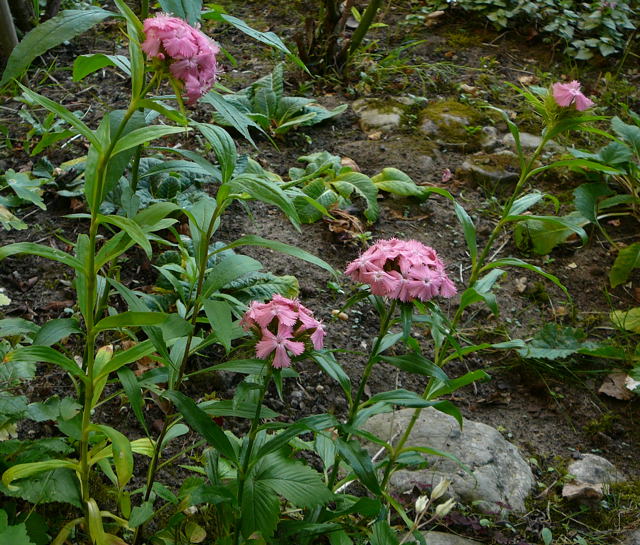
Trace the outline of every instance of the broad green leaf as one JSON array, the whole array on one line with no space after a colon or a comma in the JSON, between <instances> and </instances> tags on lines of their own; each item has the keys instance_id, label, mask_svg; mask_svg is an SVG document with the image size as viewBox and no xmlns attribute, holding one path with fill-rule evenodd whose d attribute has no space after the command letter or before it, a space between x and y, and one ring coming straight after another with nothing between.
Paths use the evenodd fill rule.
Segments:
<instances>
[{"instance_id":1,"label":"broad green leaf","mask_svg":"<svg viewBox=\"0 0 640 545\"><path fill-rule=\"evenodd\" d=\"M27 478L33 475L47 471L59 469L70 469L74 471L78 470L78 462L67 460L48 460L44 461L23 464L19 464L12 466L3 473L2 478L2 483L10 490L16 491L17 487L10 485L14 481Z\"/></svg>"},{"instance_id":2,"label":"broad green leaf","mask_svg":"<svg viewBox=\"0 0 640 545\"><path fill-rule=\"evenodd\" d=\"M230 249L241 246L257 246L269 248L278 252L298 258L313 264L329 272L337 278L338 274L327 262L297 247L280 242L267 239L254 235L246 235L224 247L224 249Z\"/></svg>"},{"instance_id":3,"label":"broad green leaf","mask_svg":"<svg viewBox=\"0 0 640 545\"><path fill-rule=\"evenodd\" d=\"M189 129L184 127L157 125L153 125L136 129L130 132L118 140L112 152L112 157L121 152L170 134L175 134L185 132Z\"/></svg>"},{"instance_id":4,"label":"broad green leaf","mask_svg":"<svg viewBox=\"0 0 640 545\"><path fill-rule=\"evenodd\" d=\"M169 106L157 99L143 99L138 102L138 106L146 110L151 110L159 113L168 119L180 125L187 125L188 119L180 111Z\"/></svg>"},{"instance_id":5,"label":"broad green leaf","mask_svg":"<svg viewBox=\"0 0 640 545\"><path fill-rule=\"evenodd\" d=\"M204 310L208 320L213 329L216 336L225 349L227 355L231 348L231 343L233 331L233 319L231 311L231 306L226 301L212 300L208 300L203 303Z\"/></svg>"},{"instance_id":6,"label":"broad green leaf","mask_svg":"<svg viewBox=\"0 0 640 545\"><path fill-rule=\"evenodd\" d=\"M636 157L640 156L640 126L626 124L616 115L611 122L611 126L615 133L633 148Z\"/></svg>"},{"instance_id":7,"label":"broad green leaf","mask_svg":"<svg viewBox=\"0 0 640 545\"><path fill-rule=\"evenodd\" d=\"M626 311L617 310L610 313L610 319L616 326L625 330L640 333L640 306Z\"/></svg>"},{"instance_id":8,"label":"broad green leaf","mask_svg":"<svg viewBox=\"0 0 640 545\"><path fill-rule=\"evenodd\" d=\"M21 335L31 336L39 331L40 327L36 324L27 320L20 318L5 318L0 320L0 337L5 337Z\"/></svg>"},{"instance_id":9,"label":"broad green leaf","mask_svg":"<svg viewBox=\"0 0 640 545\"><path fill-rule=\"evenodd\" d=\"M15 193L19 199L34 204L44 211L46 207L41 197L42 190L40 189L40 185L45 180L32 179L27 173L21 172L16 172L12 169L9 169L3 174L4 180Z\"/></svg>"},{"instance_id":10,"label":"broad green leaf","mask_svg":"<svg viewBox=\"0 0 640 545\"><path fill-rule=\"evenodd\" d=\"M400 541L395 531L394 531L386 520L380 520L373 525L370 535L370 545L399 545Z\"/></svg>"},{"instance_id":11,"label":"broad green leaf","mask_svg":"<svg viewBox=\"0 0 640 545\"><path fill-rule=\"evenodd\" d=\"M163 12L172 14L176 17L186 20L189 24L193 26L200 21L200 19L202 8L202 0L158 0Z\"/></svg>"},{"instance_id":12,"label":"broad green leaf","mask_svg":"<svg viewBox=\"0 0 640 545\"><path fill-rule=\"evenodd\" d=\"M154 514L153 502L149 501L145 501L140 505L134 506L131 513L128 523L129 528L136 528L151 519Z\"/></svg>"},{"instance_id":13,"label":"broad green leaf","mask_svg":"<svg viewBox=\"0 0 640 545\"><path fill-rule=\"evenodd\" d=\"M517 224L514 233L516 245L522 249L531 249L535 254L544 255L549 253L558 245L564 242L575 233L582 239L586 240L586 234L583 227L590 222L578 212L573 212L567 216L559 217L531 216L531 219L524 219Z\"/></svg>"},{"instance_id":14,"label":"broad green leaf","mask_svg":"<svg viewBox=\"0 0 640 545\"><path fill-rule=\"evenodd\" d=\"M207 273L202 291L202 299L206 299L219 290L241 277L249 273L261 270L263 266L260 262L248 256L236 254L225 258L214 265Z\"/></svg>"},{"instance_id":15,"label":"broad green leaf","mask_svg":"<svg viewBox=\"0 0 640 545\"><path fill-rule=\"evenodd\" d=\"M105 425L92 424L91 428L102 433L108 437L112 445L113 458L118 480L118 484L119 488L123 488L130 480L133 475L133 455L129 439L123 434L117 430Z\"/></svg>"},{"instance_id":16,"label":"broad green leaf","mask_svg":"<svg viewBox=\"0 0 640 545\"><path fill-rule=\"evenodd\" d=\"M77 320L75 319L54 319L45 323L40 329L33 339L33 345L50 346L60 341L60 340L73 334L81 334L82 331Z\"/></svg>"},{"instance_id":17,"label":"broad green leaf","mask_svg":"<svg viewBox=\"0 0 640 545\"><path fill-rule=\"evenodd\" d=\"M590 183L583 184L574 190L574 194L575 198L574 203L576 210L586 219L593 223L597 223L598 219L599 199L610 195L614 192L609 188L607 184L601 183Z\"/></svg>"},{"instance_id":18,"label":"broad green leaf","mask_svg":"<svg viewBox=\"0 0 640 545\"><path fill-rule=\"evenodd\" d=\"M25 523L21 523L9 525L7 515L4 510L0 510L0 542L3 543L15 545L36 545L30 538Z\"/></svg>"},{"instance_id":19,"label":"broad green leaf","mask_svg":"<svg viewBox=\"0 0 640 545\"><path fill-rule=\"evenodd\" d=\"M241 509L242 515L241 522L242 533L246 540L257 531L265 538L269 539L275 531L278 522L280 510L280 499L266 484L255 480L250 475L245 482L244 486Z\"/></svg>"},{"instance_id":20,"label":"broad green leaf","mask_svg":"<svg viewBox=\"0 0 640 545\"><path fill-rule=\"evenodd\" d=\"M82 270L82 264L74 257L60 250L55 249L48 246L27 242L21 242L7 245L0 248L0 261L12 255L25 254L35 255L56 261L64 264L77 270Z\"/></svg>"},{"instance_id":21,"label":"broad green leaf","mask_svg":"<svg viewBox=\"0 0 640 545\"><path fill-rule=\"evenodd\" d=\"M626 283L632 271L636 268L640 267L640 243L636 242L620 250L609 273L609 279L612 287L614 288L622 284Z\"/></svg>"},{"instance_id":22,"label":"broad green leaf","mask_svg":"<svg viewBox=\"0 0 640 545\"><path fill-rule=\"evenodd\" d=\"M348 172L340 175L332 180L331 184L339 195L349 200L354 192L360 197L364 199L366 206L364 213L367 219L371 222L377 221L379 214L379 208L377 202L377 196L378 190L376 186L369 177L357 172Z\"/></svg>"},{"instance_id":23,"label":"broad green leaf","mask_svg":"<svg viewBox=\"0 0 640 545\"><path fill-rule=\"evenodd\" d=\"M525 358L540 358L553 360L567 357L578 352L582 349L592 349L598 346L594 343L586 341L586 334L582 330L553 323L547 323L537 332L532 340L523 348L517 350L518 354Z\"/></svg>"},{"instance_id":24,"label":"broad green leaf","mask_svg":"<svg viewBox=\"0 0 640 545\"><path fill-rule=\"evenodd\" d=\"M507 216L516 216L521 214L536 204L542 199L544 195L538 191L525 195L515 200L512 205L507 214Z\"/></svg>"},{"instance_id":25,"label":"broad green leaf","mask_svg":"<svg viewBox=\"0 0 640 545\"><path fill-rule=\"evenodd\" d=\"M296 460L291 459L278 452L266 456L255 466L252 477L254 482L258 482L277 494L282 496L297 507L312 507L324 504L332 499L333 495L323 482L320 474L310 467Z\"/></svg>"},{"instance_id":26,"label":"broad green leaf","mask_svg":"<svg viewBox=\"0 0 640 545\"><path fill-rule=\"evenodd\" d=\"M4 85L13 78L19 77L29 66L34 59L52 48L85 32L103 20L116 14L94 6L89 6L84 10L65 10L47 21L38 25L25 35L12 52L9 58L4 72L0 81L0 86Z\"/></svg>"},{"instance_id":27,"label":"broad green leaf","mask_svg":"<svg viewBox=\"0 0 640 545\"><path fill-rule=\"evenodd\" d=\"M81 380L85 381L85 376L82 370L75 361L67 357L56 350L48 346L28 346L21 347L9 353L5 357L5 361L11 361L32 362L36 363L41 362L53 363L59 366L72 375Z\"/></svg>"},{"instance_id":28,"label":"broad green leaf","mask_svg":"<svg viewBox=\"0 0 640 545\"><path fill-rule=\"evenodd\" d=\"M137 326L142 326L159 325L169 318L167 314L159 312L146 312L126 311L119 314L108 316L100 320L94 327L94 332L112 329Z\"/></svg>"},{"instance_id":29,"label":"broad green leaf","mask_svg":"<svg viewBox=\"0 0 640 545\"><path fill-rule=\"evenodd\" d=\"M394 168L384 168L381 172L371 178L372 181L378 190L386 191L395 195L410 197L426 198L428 194L423 187L416 185L414 181L406 174L401 170Z\"/></svg>"},{"instance_id":30,"label":"broad green leaf","mask_svg":"<svg viewBox=\"0 0 640 545\"><path fill-rule=\"evenodd\" d=\"M235 143L226 130L218 126L206 123L193 123L192 125L196 127L212 146L221 169L223 183L228 182L232 177L238 157Z\"/></svg>"},{"instance_id":31,"label":"broad green leaf","mask_svg":"<svg viewBox=\"0 0 640 545\"><path fill-rule=\"evenodd\" d=\"M233 462L237 462L237 456L235 451L228 438L219 426L200 408L196 405L194 401L178 391L168 391L163 395L174 403L186 421L192 428L203 436L209 445L215 448L229 460Z\"/></svg>"},{"instance_id":32,"label":"broad green leaf","mask_svg":"<svg viewBox=\"0 0 640 545\"><path fill-rule=\"evenodd\" d=\"M100 53L81 55L75 59L73 67L73 80L77 82L83 79L88 75L107 66L114 66L118 68L127 75L130 75L130 62L127 56L121 55L108 55Z\"/></svg>"},{"instance_id":33,"label":"broad green leaf","mask_svg":"<svg viewBox=\"0 0 640 545\"><path fill-rule=\"evenodd\" d=\"M68 468L46 469L31 474L25 478L17 477L18 481L14 480L14 484L6 489L5 494L9 496L21 498L35 505L54 502L70 504L80 509L82 505L79 483L75 470L68 465ZM51 462L63 462L63 460L51 460Z\"/></svg>"}]
</instances>

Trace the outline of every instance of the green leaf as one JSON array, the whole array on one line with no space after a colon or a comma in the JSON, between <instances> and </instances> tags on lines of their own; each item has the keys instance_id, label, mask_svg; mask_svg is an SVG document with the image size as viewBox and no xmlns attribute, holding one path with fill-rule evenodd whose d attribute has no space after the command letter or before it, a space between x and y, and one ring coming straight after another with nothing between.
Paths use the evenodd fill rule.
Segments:
<instances>
[{"instance_id":1,"label":"green leaf","mask_svg":"<svg viewBox=\"0 0 640 545\"><path fill-rule=\"evenodd\" d=\"M512 205L507 214L507 216L516 216L521 214L539 202L543 198L543 194L537 191L532 193L525 195L517 199Z\"/></svg>"},{"instance_id":2,"label":"green leaf","mask_svg":"<svg viewBox=\"0 0 640 545\"><path fill-rule=\"evenodd\" d=\"M580 349L592 349L596 347L595 343L587 342L585 333L582 330L553 323L547 323L539 330L531 341L524 348L517 350L518 354L525 358L537 358L554 360L568 357L573 354L578 353Z\"/></svg>"},{"instance_id":3,"label":"green leaf","mask_svg":"<svg viewBox=\"0 0 640 545\"><path fill-rule=\"evenodd\" d=\"M100 378L118 370L122 368L123 366L138 360L153 353L154 349L153 343L149 340L144 341L136 344L130 348L117 352L100 370L96 377L96 378Z\"/></svg>"},{"instance_id":4,"label":"green leaf","mask_svg":"<svg viewBox=\"0 0 640 545\"><path fill-rule=\"evenodd\" d=\"M19 497L34 504L57 502L70 504L78 508L82 508L82 502L80 494L79 483L74 471L70 469L53 469L49 468L31 474L17 481L7 489L1 490L4 494L15 497ZM48 462L39 462L45 464L64 462L61 460L52 460ZM14 466L7 471L5 475L14 468L19 466ZM65 462L69 467L73 462Z\"/></svg>"},{"instance_id":5,"label":"green leaf","mask_svg":"<svg viewBox=\"0 0 640 545\"><path fill-rule=\"evenodd\" d=\"M258 261L248 256L236 254L225 258L214 265L207 273L202 291L202 299L207 299L214 293L236 280L249 273L257 271L263 268L262 264Z\"/></svg>"},{"instance_id":6,"label":"green leaf","mask_svg":"<svg viewBox=\"0 0 640 545\"><path fill-rule=\"evenodd\" d=\"M31 336L39 331L40 327L34 323L21 318L6 318L0 320L0 337L5 337L21 335Z\"/></svg>"},{"instance_id":7,"label":"green leaf","mask_svg":"<svg viewBox=\"0 0 640 545\"><path fill-rule=\"evenodd\" d=\"M310 467L296 460L289 459L280 452L276 452L264 457L254 468L252 477L255 483L259 483L273 492L282 496L297 507L312 507L324 504L332 499L333 495L323 482L319 473Z\"/></svg>"},{"instance_id":8,"label":"green leaf","mask_svg":"<svg viewBox=\"0 0 640 545\"><path fill-rule=\"evenodd\" d=\"M69 469L75 471L78 469L78 463L68 460L49 460L30 463L14 465L4 472L2 476L2 484L10 490L15 491L16 487L10 484L18 479L24 479L43 472L60 469Z\"/></svg>"},{"instance_id":9,"label":"green leaf","mask_svg":"<svg viewBox=\"0 0 640 545\"><path fill-rule=\"evenodd\" d=\"M100 151L102 144L95 133L78 117L70 111L59 104L50 99L32 91L18 83L26 97L32 102L34 102L45 108L67 122L72 126L93 145Z\"/></svg>"},{"instance_id":10,"label":"green leaf","mask_svg":"<svg viewBox=\"0 0 640 545\"><path fill-rule=\"evenodd\" d=\"M166 313L156 312L146 312L126 311L119 314L108 316L100 320L94 327L93 332L96 332L111 329L115 329L127 327L159 325L169 318Z\"/></svg>"},{"instance_id":11,"label":"green leaf","mask_svg":"<svg viewBox=\"0 0 640 545\"><path fill-rule=\"evenodd\" d=\"M25 523L21 523L14 525L9 525L7 515L4 510L0 510L0 542L3 543L15 545L36 545L30 538Z\"/></svg>"},{"instance_id":12,"label":"green leaf","mask_svg":"<svg viewBox=\"0 0 640 545\"><path fill-rule=\"evenodd\" d=\"M226 130L221 127L215 125L202 123L194 123L191 125L196 127L212 146L221 169L223 183L228 182L232 177L238 157L235 143Z\"/></svg>"},{"instance_id":13,"label":"green leaf","mask_svg":"<svg viewBox=\"0 0 640 545\"><path fill-rule=\"evenodd\" d=\"M382 360L406 372L435 378L444 382L449 381L445 372L433 362L418 353L412 352L401 356L381 356Z\"/></svg>"},{"instance_id":14,"label":"green leaf","mask_svg":"<svg viewBox=\"0 0 640 545\"><path fill-rule=\"evenodd\" d=\"M173 402L187 422L192 428L203 436L209 445L213 446L222 454L231 461L237 462L237 456L235 451L228 438L219 426L200 408L196 405L194 401L178 391L167 391L163 395Z\"/></svg>"},{"instance_id":15,"label":"green leaf","mask_svg":"<svg viewBox=\"0 0 640 545\"><path fill-rule=\"evenodd\" d=\"M351 382L348 375L336 360L334 354L329 351L323 350L321 351L313 351L310 355L328 376L335 380L340 385L350 403L352 398L351 389Z\"/></svg>"},{"instance_id":16,"label":"green leaf","mask_svg":"<svg viewBox=\"0 0 640 545\"><path fill-rule=\"evenodd\" d=\"M244 483L244 491L242 501L240 508L243 515L241 519L241 523L242 533L246 539L257 531L265 538L270 538L273 534L277 525L280 511L280 501L278 496L265 484L255 480L250 475Z\"/></svg>"},{"instance_id":17,"label":"green leaf","mask_svg":"<svg viewBox=\"0 0 640 545\"><path fill-rule=\"evenodd\" d=\"M126 367L118 369L117 374L124 391L127 399L138 421L144 429L146 434L149 435L149 432L143 412L144 402L138 380L133 371ZM150 341L144 341L150 343Z\"/></svg>"},{"instance_id":18,"label":"green leaf","mask_svg":"<svg viewBox=\"0 0 640 545\"><path fill-rule=\"evenodd\" d=\"M113 215L105 216L99 213L97 218L99 223L106 223L114 225L118 227L123 231L144 250L148 257L151 257L152 251L151 243L144 232L138 224L132 219L121 216Z\"/></svg>"},{"instance_id":19,"label":"green leaf","mask_svg":"<svg viewBox=\"0 0 640 545\"><path fill-rule=\"evenodd\" d=\"M130 76L130 62L127 56L121 55L108 55L100 53L81 55L75 59L73 67L73 80L77 82L83 79L88 75L107 66L114 66L123 71L126 75Z\"/></svg>"},{"instance_id":20,"label":"green leaf","mask_svg":"<svg viewBox=\"0 0 640 545\"><path fill-rule=\"evenodd\" d=\"M154 511L153 502L149 501L145 501L140 505L134 506L131 512L131 514L127 525L131 528L136 528L141 525L148 521L154 515Z\"/></svg>"},{"instance_id":21,"label":"green leaf","mask_svg":"<svg viewBox=\"0 0 640 545\"><path fill-rule=\"evenodd\" d=\"M268 180L255 176L245 174L233 178L227 185L232 192L237 193L246 193L252 198L276 206L283 211L291 223L299 230L300 220L296 209L288 195L276 184Z\"/></svg>"},{"instance_id":22,"label":"green leaf","mask_svg":"<svg viewBox=\"0 0 640 545\"><path fill-rule=\"evenodd\" d=\"M116 14L94 6L89 6L85 10L64 10L54 17L38 25L24 36L20 42L13 50L8 60L7 65L0 81L0 86L5 85L10 79L19 77L29 66L34 59L52 48L85 32L103 20Z\"/></svg>"},{"instance_id":23,"label":"green leaf","mask_svg":"<svg viewBox=\"0 0 640 545\"><path fill-rule=\"evenodd\" d=\"M617 310L610 313L610 319L616 326L625 330L640 333L640 306L626 311Z\"/></svg>"},{"instance_id":24,"label":"green leaf","mask_svg":"<svg viewBox=\"0 0 640 545\"><path fill-rule=\"evenodd\" d=\"M81 262L72 256L62 251L46 246L38 244L26 242L21 242L7 245L0 248L0 261L12 255L25 254L35 255L59 262L80 271L83 269Z\"/></svg>"},{"instance_id":25,"label":"green leaf","mask_svg":"<svg viewBox=\"0 0 640 545\"><path fill-rule=\"evenodd\" d=\"M40 329L33 339L33 345L50 346L60 341L60 340L73 334L81 334L82 331L77 320L75 319L54 319L45 323Z\"/></svg>"},{"instance_id":26,"label":"green leaf","mask_svg":"<svg viewBox=\"0 0 640 545\"><path fill-rule=\"evenodd\" d=\"M293 424L289 425L287 429L267 441L261 446L256 455L258 459L278 450L288 444L291 439L309 431L320 432L324 430L338 425L338 421L332 415L320 414L302 418Z\"/></svg>"},{"instance_id":27,"label":"green leaf","mask_svg":"<svg viewBox=\"0 0 640 545\"><path fill-rule=\"evenodd\" d=\"M593 223L598 223L598 218L599 198L611 195L614 192L609 188L607 184L601 183L590 183L583 184L574 190L574 194L575 198L574 203L576 210L586 219Z\"/></svg>"},{"instance_id":28,"label":"green leaf","mask_svg":"<svg viewBox=\"0 0 640 545\"><path fill-rule=\"evenodd\" d=\"M117 430L105 425L92 424L91 429L101 432L108 437L112 445L113 458L118 480L118 487L122 489L130 480L133 475L133 455L129 439L123 434Z\"/></svg>"},{"instance_id":29,"label":"green leaf","mask_svg":"<svg viewBox=\"0 0 640 545\"><path fill-rule=\"evenodd\" d=\"M5 361L10 361L33 362L33 363L44 362L56 364L72 375L82 380L85 380L85 376L82 370L75 361L65 356L56 350L48 346L28 346L26 347L21 347L9 353L5 357Z\"/></svg>"},{"instance_id":30,"label":"green leaf","mask_svg":"<svg viewBox=\"0 0 640 545\"><path fill-rule=\"evenodd\" d=\"M395 531L394 531L386 520L382 520L375 523L372 527L370 545L398 545L400 541Z\"/></svg>"},{"instance_id":31,"label":"green leaf","mask_svg":"<svg viewBox=\"0 0 640 545\"><path fill-rule=\"evenodd\" d=\"M366 204L364 213L367 219L371 222L377 221L379 214L379 210L377 202L377 197L378 189L371 179L363 174L356 172L346 172L333 179L331 183L337 192L343 197L349 199L353 192L363 198Z\"/></svg>"},{"instance_id":32,"label":"green leaf","mask_svg":"<svg viewBox=\"0 0 640 545\"><path fill-rule=\"evenodd\" d=\"M399 169L393 168L384 168L381 172L371 178L378 190L382 190L400 196L410 196L422 198L427 196L423 188L417 185L409 176Z\"/></svg>"},{"instance_id":33,"label":"green leaf","mask_svg":"<svg viewBox=\"0 0 640 545\"><path fill-rule=\"evenodd\" d=\"M466 243L469 250L469 253L473 263L475 263L477 256L477 243L475 226L471 218L463 207L461 206L454 200L453 202L456 215L463 228Z\"/></svg>"},{"instance_id":34,"label":"green leaf","mask_svg":"<svg viewBox=\"0 0 640 545\"><path fill-rule=\"evenodd\" d=\"M208 320L213 329L216 336L219 341L224 347L227 355L231 348L231 342L234 330L233 321L230 304L224 301L212 300L208 300L203 303L204 310Z\"/></svg>"},{"instance_id":35,"label":"green leaf","mask_svg":"<svg viewBox=\"0 0 640 545\"><path fill-rule=\"evenodd\" d=\"M544 255L549 253L558 245L564 242L571 236L576 234L585 241L587 237L583 227L590 222L578 212L573 212L567 216L559 217L532 216L531 219L525 219L519 222L514 231L515 242L518 247L525 250L531 248L535 254Z\"/></svg>"},{"instance_id":36,"label":"green leaf","mask_svg":"<svg viewBox=\"0 0 640 545\"><path fill-rule=\"evenodd\" d=\"M133 130L118 140L112 152L112 157L121 152L170 134L174 134L186 132L189 128L183 127L156 125L152 125Z\"/></svg>"},{"instance_id":37,"label":"green leaf","mask_svg":"<svg viewBox=\"0 0 640 545\"><path fill-rule=\"evenodd\" d=\"M23 172L16 173L13 169L8 169L3 176L5 181L9 186L21 200L29 202L39 207L40 209L45 210L46 206L41 197L42 190L40 188L41 183L46 180L31 179L29 175Z\"/></svg>"},{"instance_id":38,"label":"green leaf","mask_svg":"<svg viewBox=\"0 0 640 545\"><path fill-rule=\"evenodd\" d=\"M199 22L202 9L202 4L201 0L158 0L163 12L172 14L175 16L185 20L192 26Z\"/></svg>"},{"instance_id":39,"label":"green leaf","mask_svg":"<svg viewBox=\"0 0 640 545\"><path fill-rule=\"evenodd\" d=\"M640 243L636 242L620 250L609 273L609 279L612 287L614 288L622 284L626 283L632 271L636 268L640 267Z\"/></svg>"},{"instance_id":40,"label":"green leaf","mask_svg":"<svg viewBox=\"0 0 640 545\"><path fill-rule=\"evenodd\" d=\"M338 438L335 443L336 448L344 460L347 462L362 484L374 494L380 496L382 492L371 458L366 450L362 447L358 441L352 440L348 442L342 439Z\"/></svg>"},{"instance_id":41,"label":"green leaf","mask_svg":"<svg viewBox=\"0 0 640 545\"><path fill-rule=\"evenodd\" d=\"M267 239L254 235L247 235L240 238L223 248L230 249L241 246L257 246L269 248L284 254L301 259L317 266L331 273L334 277L338 276L338 272L323 260L297 247L280 242Z\"/></svg>"},{"instance_id":42,"label":"green leaf","mask_svg":"<svg viewBox=\"0 0 640 545\"><path fill-rule=\"evenodd\" d=\"M568 298L570 295L566 288L557 277L549 273L547 273L539 267L525 262L517 258L504 258L490 263L482 268L480 272L483 272L503 266L514 266L526 269L536 273L551 281L563 291Z\"/></svg>"},{"instance_id":43,"label":"green leaf","mask_svg":"<svg viewBox=\"0 0 640 545\"><path fill-rule=\"evenodd\" d=\"M200 101L209 104L214 107L220 116L230 125L240 132L245 139L255 146L247 127L253 127L263 132L260 126L238 109L230 102L224 99L224 97L215 91L210 91L202 97Z\"/></svg>"}]
</instances>

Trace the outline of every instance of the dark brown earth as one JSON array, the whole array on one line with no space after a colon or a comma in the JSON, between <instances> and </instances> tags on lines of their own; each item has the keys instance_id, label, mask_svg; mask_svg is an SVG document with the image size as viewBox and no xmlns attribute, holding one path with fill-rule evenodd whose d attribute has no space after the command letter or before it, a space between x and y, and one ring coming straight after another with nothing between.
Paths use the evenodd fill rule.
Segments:
<instances>
[{"instance_id":1,"label":"dark brown earth","mask_svg":"<svg viewBox=\"0 0 640 545\"><path fill-rule=\"evenodd\" d=\"M597 393L613 363L580 357L559 362L523 360L514 352L488 352L452 364L445 369L452 378L473 369L485 369L492 380L465 388L452 397L466 418L493 425L544 468L560 465L586 451L601 454L633 478L640 478L637 454L640 443L639 400L622 401ZM503 80L518 84L518 77L579 76L591 94L598 95L604 91L602 73L614 68L602 65L579 74L554 61L553 50L544 44L526 42L520 35L497 35L488 28L465 28L464 22L446 17L432 28L400 27L411 2L400 2L386 13L390 26L373 33L371 53L360 60L359 69L368 70L382 81L366 84L356 77L350 85L323 79L307 91L318 93L321 104L332 107L362 96L390 97L410 94L459 98L461 82L478 87L479 96L497 106L517 110L521 102L501 86ZM507 232L496 242L496 257L516 256L543 267L564 282L573 299L570 303L559 289L527 272L511 271L496 290L502 315L496 319L480 306L467 314L461 326L465 335L477 342L529 338L548 321L580 327L594 340L606 339L615 333L607 317L611 309L627 309L639 304L632 295L640 280L611 290L606 277L615 256L595 231L587 245L566 244L546 258L520 253ZM284 176L299 156L323 150L354 160L365 174L373 175L385 167L401 168L419 184L438 184L450 191L477 221L481 244L497 218L489 196L455 177L447 183L440 182L445 167L455 172L466 156L459 150L435 150L428 170L414 159L424 145L424 138L408 131L371 141L358 127L355 114L351 110L326 124L293 133L275 147L257 138L258 150L240 141L240 147L276 173ZM294 275L299 279L301 301L327 323L327 345L349 351L340 361L355 383L361 374L364 358L351 353L368 349L378 329L375 314L367 305L352 308L346 321L333 319L332 310L340 309L353 286L345 277L340 278L341 293L327 285L332 279L325 271L267 250L250 249L242 251L260 259L272 273ZM111 108L126 100L126 83L107 70L79 83L71 82L68 67L76 54L91 52L120 53L123 43L111 23L100 27L100 33L47 53L27 78L30 87L61 102L73 110L90 110L84 121L94 127L104 107ZM373 240L392 237L414 238L436 248L461 292L467 277L468 259L462 233L449 202L435 197L421 203L386 198L381 201L381 220L367 227ZM74 303L70 272L57 264L34 258L16 257L0 262L0 281L13 301L3 315L31 319L39 323L61 316ZM251 217L240 206L229 209L218 235L222 241L252 233L298 246L325 259L339 271L359 253L358 245L331 232L325 222L304 226L299 234L277 210L262 204L250 204ZM345 405L335 384L310 362L299 367L300 377L287 383L283 402L274 397L268 403L290 418L321 412L343 413ZM85 229L81 222L62 218L76 204L49 191L45 197L47 212L25 210L29 230L0 232L0 244L26 240L62 247ZM247 44L247 38L233 30L214 28L209 33L235 56L238 66L227 65L220 83L238 89L270 70L276 60L259 45ZM272 30L290 40L300 19L282 2L226 2L231 12L263 30ZM15 114L20 104L6 96L0 122L9 128L12 148L0 148L1 168L29 169L33 159L28 157L22 141L28 128ZM425 42L409 51L404 62L425 67L408 73L375 74L376 57L401 43L406 32ZM421 391L422 380L382 365L373 371L369 395L395 387ZM35 399L72 391L62 375L43 367L41 376L27 391ZM232 396L231 381L199 377L186 386L195 398L215 393L223 398ZM139 253L131 252L126 273L132 285L153 283L153 274ZM569 200L570 191L584 180L561 175L562 185L547 178L541 188ZM46 153L54 165L87 151L80 142L50 150ZM614 239L630 243L637 239L637 222L629 218L618 227L608 226ZM637 111L640 98L638 92L623 97ZM214 354L195 363L201 368L218 362ZM459 35L471 32L476 39L462 48ZM522 294L516 288L516 280L525 276L528 287ZM104 421L120 420L108 407L103 411ZM133 427L124 431L139 436L133 417L125 420ZM536 133L536 125L525 118L525 129ZM210 113L200 105L197 113L206 121ZM300 91L293 82L286 91L298 95ZM292 70L290 82L303 81ZM455 310L456 301L441 304Z\"/></svg>"}]
</instances>

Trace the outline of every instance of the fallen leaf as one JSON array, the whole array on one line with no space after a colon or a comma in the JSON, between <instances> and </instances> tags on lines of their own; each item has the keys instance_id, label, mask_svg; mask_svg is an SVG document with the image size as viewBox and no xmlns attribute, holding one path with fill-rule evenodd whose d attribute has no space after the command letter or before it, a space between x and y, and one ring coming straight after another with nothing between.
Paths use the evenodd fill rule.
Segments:
<instances>
[{"instance_id":1,"label":"fallen leaf","mask_svg":"<svg viewBox=\"0 0 640 545\"><path fill-rule=\"evenodd\" d=\"M523 75L518 77L518 81L520 84L528 86L536 83L539 81L537 77L533 75Z\"/></svg>"},{"instance_id":2,"label":"fallen leaf","mask_svg":"<svg viewBox=\"0 0 640 545\"><path fill-rule=\"evenodd\" d=\"M637 388L640 387L640 381L635 380L635 379L630 376L626 376L625 381L625 387L631 391L636 391Z\"/></svg>"},{"instance_id":3,"label":"fallen leaf","mask_svg":"<svg viewBox=\"0 0 640 545\"><path fill-rule=\"evenodd\" d=\"M382 137L382 131L376 131L374 132L373 132L368 135L368 139L371 140L376 141L381 139Z\"/></svg>"},{"instance_id":4,"label":"fallen leaf","mask_svg":"<svg viewBox=\"0 0 640 545\"><path fill-rule=\"evenodd\" d=\"M515 287L517 292L522 293L524 293L527 287L527 277L522 277L516 278L515 283Z\"/></svg>"},{"instance_id":5,"label":"fallen leaf","mask_svg":"<svg viewBox=\"0 0 640 545\"><path fill-rule=\"evenodd\" d=\"M577 268L577 264L574 262L567 264L566 268L571 269L575 269Z\"/></svg>"},{"instance_id":6,"label":"fallen leaf","mask_svg":"<svg viewBox=\"0 0 640 545\"><path fill-rule=\"evenodd\" d=\"M352 159L348 157L342 157L340 162L342 166L351 168L353 171L357 172L361 172L361 170L357 163Z\"/></svg>"},{"instance_id":7,"label":"fallen leaf","mask_svg":"<svg viewBox=\"0 0 640 545\"><path fill-rule=\"evenodd\" d=\"M606 376L597 393L603 394L616 399L625 401L634 398L634 393L629 390L626 385L626 381L627 377L626 373L620 372L614 372Z\"/></svg>"}]
</instances>

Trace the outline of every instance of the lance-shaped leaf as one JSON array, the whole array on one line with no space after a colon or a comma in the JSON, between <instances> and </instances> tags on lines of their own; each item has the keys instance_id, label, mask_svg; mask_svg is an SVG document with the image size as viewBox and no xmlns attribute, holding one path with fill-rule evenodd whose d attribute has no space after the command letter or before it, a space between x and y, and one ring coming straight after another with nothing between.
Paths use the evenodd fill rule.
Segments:
<instances>
[{"instance_id":1,"label":"lance-shaped leaf","mask_svg":"<svg viewBox=\"0 0 640 545\"><path fill-rule=\"evenodd\" d=\"M93 333L104 330L136 326L147 326L158 325L164 322L168 317L167 313L155 312L145 312L127 311L122 313L106 317L99 321L94 327Z\"/></svg>"}]
</instances>

